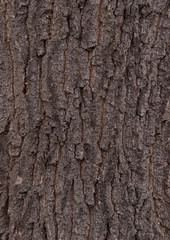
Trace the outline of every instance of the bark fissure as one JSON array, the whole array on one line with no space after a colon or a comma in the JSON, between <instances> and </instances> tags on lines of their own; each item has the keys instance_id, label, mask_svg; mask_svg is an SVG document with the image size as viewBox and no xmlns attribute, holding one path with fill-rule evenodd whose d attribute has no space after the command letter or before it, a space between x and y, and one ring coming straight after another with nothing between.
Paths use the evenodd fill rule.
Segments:
<instances>
[{"instance_id":1,"label":"bark fissure","mask_svg":"<svg viewBox=\"0 0 170 240\"><path fill-rule=\"evenodd\" d=\"M70 206L71 210L70 213L71 217L71 221L70 236L70 240L72 240L73 230L73 221L74 217L73 219L74 215L74 180L72 180L72 183L70 191Z\"/></svg>"},{"instance_id":2,"label":"bark fissure","mask_svg":"<svg viewBox=\"0 0 170 240\"><path fill-rule=\"evenodd\" d=\"M35 180L36 170L36 166L38 158L39 152L39 147L41 139L40 138L40 134L41 130L42 122L40 122L40 126L37 127L37 138L36 153L35 157L32 167L32 186L36 185L35 184Z\"/></svg>"},{"instance_id":3,"label":"bark fissure","mask_svg":"<svg viewBox=\"0 0 170 240\"><path fill-rule=\"evenodd\" d=\"M155 153L156 137L155 135L155 139L153 144L152 145L151 150L151 154L149 158L148 165L148 186L149 190L153 191L153 164L154 164L153 162Z\"/></svg>"},{"instance_id":4,"label":"bark fissure","mask_svg":"<svg viewBox=\"0 0 170 240\"><path fill-rule=\"evenodd\" d=\"M97 44L100 45L101 39L101 34L102 22L101 18L102 20L102 10L103 0L100 0L98 12L98 27L97 40Z\"/></svg>"},{"instance_id":5,"label":"bark fissure","mask_svg":"<svg viewBox=\"0 0 170 240\"><path fill-rule=\"evenodd\" d=\"M53 193L54 201L53 208L54 206L53 211L53 217L55 228L55 237L58 238L58 229L57 216L56 207L57 199L56 188L57 180L57 176L58 164L61 160L62 156L62 147L59 147L58 153L58 157L57 161L54 166L54 173L53 188Z\"/></svg>"},{"instance_id":6,"label":"bark fissure","mask_svg":"<svg viewBox=\"0 0 170 240\"><path fill-rule=\"evenodd\" d=\"M99 149L101 153L101 163L99 165L99 171L98 175L99 173L98 177L101 173L101 169L103 165L104 161L104 152L102 148L101 147L101 142L103 135L104 122L105 106L106 97L104 97L101 102L101 106L100 119L100 126L98 139L97 144Z\"/></svg>"},{"instance_id":7,"label":"bark fissure","mask_svg":"<svg viewBox=\"0 0 170 240\"><path fill-rule=\"evenodd\" d=\"M26 29L27 36L28 48L27 57L24 69L24 86L22 92L25 95L27 93L28 87L28 78L27 74L28 68L30 57L30 43L29 28L28 22L29 12L29 6L30 2L28 2L26 17L25 21Z\"/></svg>"},{"instance_id":8,"label":"bark fissure","mask_svg":"<svg viewBox=\"0 0 170 240\"><path fill-rule=\"evenodd\" d=\"M54 12L55 0L51 0L51 12L49 18L48 27L48 31L49 41L51 39L52 31L53 17Z\"/></svg>"},{"instance_id":9,"label":"bark fissure","mask_svg":"<svg viewBox=\"0 0 170 240\"><path fill-rule=\"evenodd\" d=\"M89 226L87 240L90 240L91 233L92 227L92 209L89 205L88 207L88 212L89 210L88 215L88 217L89 221L88 219Z\"/></svg>"},{"instance_id":10,"label":"bark fissure","mask_svg":"<svg viewBox=\"0 0 170 240\"><path fill-rule=\"evenodd\" d=\"M43 227L43 231L44 235L43 233L45 240L48 240L47 234L47 230L45 224L45 223L44 221Z\"/></svg>"},{"instance_id":11,"label":"bark fissure","mask_svg":"<svg viewBox=\"0 0 170 240\"><path fill-rule=\"evenodd\" d=\"M88 51L88 56L89 70L89 75L88 82L90 89L92 95L92 86L90 85L92 85L93 71L92 58L91 60L92 56L92 52L90 51Z\"/></svg>"},{"instance_id":12,"label":"bark fissure","mask_svg":"<svg viewBox=\"0 0 170 240\"><path fill-rule=\"evenodd\" d=\"M113 197L113 179L111 182L111 202L113 210L115 213L115 205ZM114 214L114 213L113 213L113 214Z\"/></svg>"},{"instance_id":13,"label":"bark fissure","mask_svg":"<svg viewBox=\"0 0 170 240\"><path fill-rule=\"evenodd\" d=\"M14 104L14 108L13 115L15 119L16 110L15 103L16 103L15 90L15 70L14 57L11 44L11 36L9 27L8 12L8 1L5 1L5 27L6 41L8 45L8 49L11 61L11 74L12 88L13 100Z\"/></svg>"},{"instance_id":14,"label":"bark fissure","mask_svg":"<svg viewBox=\"0 0 170 240\"><path fill-rule=\"evenodd\" d=\"M84 136L84 121L82 115L82 111L83 97L83 89L80 89L81 101L79 105L79 115L81 122L81 142L83 142Z\"/></svg>"},{"instance_id":15,"label":"bark fissure","mask_svg":"<svg viewBox=\"0 0 170 240\"><path fill-rule=\"evenodd\" d=\"M68 38L66 38L65 42L65 46L63 54L63 73L62 77L63 89L63 91L65 86L66 80L66 76L67 62L67 57L68 43Z\"/></svg>"},{"instance_id":16,"label":"bark fissure","mask_svg":"<svg viewBox=\"0 0 170 240\"><path fill-rule=\"evenodd\" d=\"M80 162L80 178L82 182L82 192L84 197L84 201L85 201L85 197L84 188L84 182L82 172L82 169L83 171L82 166L83 162L81 160Z\"/></svg>"},{"instance_id":17,"label":"bark fissure","mask_svg":"<svg viewBox=\"0 0 170 240\"><path fill-rule=\"evenodd\" d=\"M43 117L43 121L45 118L45 114L43 101L42 94L43 90L42 79L42 58L40 58L39 61L39 94L40 106L40 110Z\"/></svg>"}]
</instances>

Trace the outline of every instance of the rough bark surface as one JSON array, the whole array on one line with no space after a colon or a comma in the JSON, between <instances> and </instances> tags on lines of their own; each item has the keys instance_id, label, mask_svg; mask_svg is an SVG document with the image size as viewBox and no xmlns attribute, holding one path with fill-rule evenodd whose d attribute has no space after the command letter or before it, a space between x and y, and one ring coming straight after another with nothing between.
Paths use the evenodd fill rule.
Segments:
<instances>
[{"instance_id":1,"label":"rough bark surface","mask_svg":"<svg viewBox=\"0 0 170 240\"><path fill-rule=\"evenodd\" d=\"M8 240L154 240L170 240L170 176L169 172L170 154L170 85L168 73L169 42L168 0L42 0L0 0L0 240Z\"/></svg>"}]
</instances>

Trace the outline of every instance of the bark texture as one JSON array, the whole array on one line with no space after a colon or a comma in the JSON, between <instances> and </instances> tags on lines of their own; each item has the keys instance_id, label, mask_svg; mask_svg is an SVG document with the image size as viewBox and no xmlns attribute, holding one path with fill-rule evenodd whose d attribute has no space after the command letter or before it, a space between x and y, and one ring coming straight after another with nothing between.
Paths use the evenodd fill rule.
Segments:
<instances>
[{"instance_id":1,"label":"bark texture","mask_svg":"<svg viewBox=\"0 0 170 240\"><path fill-rule=\"evenodd\" d=\"M168 0L37 0L0 0L0 240L7 240L170 240L170 176L169 172L170 154L170 85L168 71L169 43Z\"/></svg>"}]
</instances>

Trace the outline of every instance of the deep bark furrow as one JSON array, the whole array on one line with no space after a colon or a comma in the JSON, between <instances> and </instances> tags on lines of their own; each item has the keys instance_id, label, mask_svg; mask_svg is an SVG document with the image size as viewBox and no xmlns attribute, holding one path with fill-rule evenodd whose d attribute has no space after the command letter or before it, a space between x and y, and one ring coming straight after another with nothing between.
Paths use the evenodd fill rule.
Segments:
<instances>
[{"instance_id":1,"label":"deep bark furrow","mask_svg":"<svg viewBox=\"0 0 170 240\"><path fill-rule=\"evenodd\" d=\"M79 105L79 114L81 122L81 142L83 142L84 138L84 123L82 115L82 106L84 101L83 100L83 91L84 90L80 89L81 100L79 101L81 101Z\"/></svg>"},{"instance_id":2,"label":"deep bark furrow","mask_svg":"<svg viewBox=\"0 0 170 240\"><path fill-rule=\"evenodd\" d=\"M93 67L91 58L92 56L92 52L90 51L88 51L88 63L89 67L88 71L89 69L89 74L88 81L91 92L92 94L92 85L93 71Z\"/></svg>"},{"instance_id":3,"label":"deep bark furrow","mask_svg":"<svg viewBox=\"0 0 170 240\"><path fill-rule=\"evenodd\" d=\"M88 207L89 212L88 217L89 215L89 222L88 220L89 227L88 231L87 240L90 240L91 231L92 227L92 208L90 207Z\"/></svg>"},{"instance_id":4,"label":"deep bark furrow","mask_svg":"<svg viewBox=\"0 0 170 240\"><path fill-rule=\"evenodd\" d=\"M70 191L70 206L71 210L70 213L71 217L70 232L70 240L72 240L73 231L73 227L74 221L73 223L74 217L74 180L73 180Z\"/></svg>"},{"instance_id":5,"label":"deep bark furrow","mask_svg":"<svg viewBox=\"0 0 170 240\"><path fill-rule=\"evenodd\" d=\"M51 2L51 13L49 17L48 27L48 31L49 41L51 38L51 34L52 36L51 30L52 32L53 17L54 12L55 0L50 0Z\"/></svg>"},{"instance_id":6,"label":"deep bark furrow","mask_svg":"<svg viewBox=\"0 0 170 240\"><path fill-rule=\"evenodd\" d=\"M55 230L55 238L59 237L58 236L58 225L56 215L56 202L57 194L56 196L56 191L55 187L56 189L57 177L57 165L59 163L56 163L56 165L54 167L54 178L53 187L54 199L54 203L53 205L54 207L53 211L54 215L53 220L54 218ZM61 155L60 157L61 153L59 153L59 160L57 161L60 161L61 157Z\"/></svg>"},{"instance_id":7,"label":"deep bark furrow","mask_svg":"<svg viewBox=\"0 0 170 240\"><path fill-rule=\"evenodd\" d=\"M66 77L67 63L67 57L68 43L68 38L66 38L65 42L65 46L63 56L63 76L62 76L63 90L64 90L65 85L66 81Z\"/></svg>"},{"instance_id":8,"label":"deep bark furrow","mask_svg":"<svg viewBox=\"0 0 170 240\"><path fill-rule=\"evenodd\" d=\"M27 57L24 69L24 75L25 73L24 79L24 83L23 92L24 96L27 92L28 88L28 75L27 77L28 72L28 68L30 57L30 40L29 31L28 20L27 22L29 15L29 3L28 3L26 16L25 20L26 30L27 35L28 49Z\"/></svg>"},{"instance_id":9,"label":"deep bark furrow","mask_svg":"<svg viewBox=\"0 0 170 240\"><path fill-rule=\"evenodd\" d=\"M14 57L11 44L11 36L9 28L9 22L8 17L9 19L8 12L8 1L5 1L5 11L4 9L5 15L5 36L8 46L9 53L11 62L11 76L12 88L13 100L14 104L13 115L15 117L16 112L15 101L16 103L15 92L15 72L14 72L15 70Z\"/></svg>"},{"instance_id":10,"label":"deep bark furrow","mask_svg":"<svg viewBox=\"0 0 170 240\"><path fill-rule=\"evenodd\" d=\"M97 40L98 46L100 44L101 38L101 32L102 28L101 30L102 26L102 10L103 0L100 0L98 12L98 27Z\"/></svg>"}]
</instances>

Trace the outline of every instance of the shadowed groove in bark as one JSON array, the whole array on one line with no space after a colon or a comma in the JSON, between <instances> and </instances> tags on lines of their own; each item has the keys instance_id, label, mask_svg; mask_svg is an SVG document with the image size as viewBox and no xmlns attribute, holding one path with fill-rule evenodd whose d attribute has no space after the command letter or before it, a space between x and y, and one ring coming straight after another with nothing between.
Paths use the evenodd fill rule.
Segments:
<instances>
[{"instance_id":1,"label":"shadowed groove in bark","mask_svg":"<svg viewBox=\"0 0 170 240\"><path fill-rule=\"evenodd\" d=\"M83 89L80 89L81 101L79 105L79 114L81 122L81 142L83 142L84 136L84 123L82 115L82 111L83 97Z\"/></svg>"},{"instance_id":2,"label":"shadowed groove in bark","mask_svg":"<svg viewBox=\"0 0 170 240\"><path fill-rule=\"evenodd\" d=\"M84 162L80 161L80 178L82 182L82 192L84 197L84 201L85 199L84 186L84 182L82 172L82 167L83 163Z\"/></svg>"},{"instance_id":3,"label":"shadowed groove in bark","mask_svg":"<svg viewBox=\"0 0 170 240\"><path fill-rule=\"evenodd\" d=\"M72 240L73 229L73 225L74 213L74 180L72 180L72 182L70 192L70 203L71 213L70 211L71 217L71 223L70 236L70 240Z\"/></svg>"},{"instance_id":4,"label":"shadowed groove in bark","mask_svg":"<svg viewBox=\"0 0 170 240\"><path fill-rule=\"evenodd\" d=\"M48 29L49 41L51 38L51 33L53 21L54 8L55 4L55 0L50 0L51 2L51 12L49 16Z\"/></svg>"},{"instance_id":5,"label":"shadowed groove in bark","mask_svg":"<svg viewBox=\"0 0 170 240\"><path fill-rule=\"evenodd\" d=\"M9 1L5 0L5 11L4 9L5 17L4 15L5 19L5 39L8 45L8 48L11 61L11 74L12 86L12 90L14 102L14 114L13 112L14 118L16 113L15 101L16 103L15 92L15 71L14 58L12 49L11 44L11 38L10 31L8 25L9 25L8 14L8 2Z\"/></svg>"},{"instance_id":6,"label":"shadowed groove in bark","mask_svg":"<svg viewBox=\"0 0 170 240\"><path fill-rule=\"evenodd\" d=\"M65 46L63 54L63 76L62 76L63 90L64 90L66 80L66 76L67 62L67 57L68 43L68 38L66 38L65 41Z\"/></svg>"},{"instance_id":7,"label":"shadowed groove in bark","mask_svg":"<svg viewBox=\"0 0 170 240\"><path fill-rule=\"evenodd\" d=\"M102 10L103 0L100 0L98 12L98 27L97 42L99 46L101 39L101 30L102 24L101 20L102 16Z\"/></svg>"},{"instance_id":8,"label":"shadowed groove in bark","mask_svg":"<svg viewBox=\"0 0 170 240\"><path fill-rule=\"evenodd\" d=\"M90 240L90 237L92 229L92 213L93 209L89 206L88 205L89 215L88 213L89 219L89 226L88 233L87 240Z\"/></svg>"},{"instance_id":9,"label":"shadowed groove in bark","mask_svg":"<svg viewBox=\"0 0 170 240\"><path fill-rule=\"evenodd\" d=\"M53 204L54 208L53 211L54 215L53 215L55 227L55 238L58 238L58 228L57 217L56 208L57 196L56 192L57 176L58 164L61 160L62 156L62 147L59 146L58 154L58 158L57 161L54 166L54 175L53 188L54 202L54 206Z\"/></svg>"},{"instance_id":10,"label":"shadowed groove in bark","mask_svg":"<svg viewBox=\"0 0 170 240\"><path fill-rule=\"evenodd\" d=\"M89 86L92 92L91 84L92 82L93 72L93 67L91 58L92 56L92 52L90 51L88 51L88 56L89 70L89 78L88 83L89 81Z\"/></svg>"},{"instance_id":11,"label":"shadowed groove in bark","mask_svg":"<svg viewBox=\"0 0 170 240\"><path fill-rule=\"evenodd\" d=\"M152 146L151 153L150 158L149 156L148 167L148 186L149 190L153 191L153 161L155 153L155 146L156 142L156 138L155 136L155 141Z\"/></svg>"},{"instance_id":12,"label":"shadowed groove in bark","mask_svg":"<svg viewBox=\"0 0 170 240\"><path fill-rule=\"evenodd\" d=\"M42 58L40 58L39 63L39 94L40 104L41 114L44 114L44 109L42 95Z\"/></svg>"},{"instance_id":13,"label":"shadowed groove in bark","mask_svg":"<svg viewBox=\"0 0 170 240\"><path fill-rule=\"evenodd\" d=\"M45 224L45 223L44 221L43 228L43 233L45 240L48 240L47 235L47 230Z\"/></svg>"},{"instance_id":14,"label":"shadowed groove in bark","mask_svg":"<svg viewBox=\"0 0 170 240\"><path fill-rule=\"evenodd\" d=\"M102 148L101 147L101 142L103 135L104 121L105 109L105 105L106 97L104 97L101 102L101 106L100 119L100 127L98 139L97 143L99 150L100 148L101 156L101 163L99 164L99 168L98 177L101 173L101 168L104 162L104 152Z\"/></svg>"},{"instance_id":15,"label":"shadowed groove in bark","mask_svg":"<svg viewBox=\"0 0 170 240\"><path fill-rule=\"evenodd\" d=\"M32 167L32 186L36 185L35 184L36 167L37 161L38 159L39 149L41 138L40 140L40 135L42 124L42 123L41 121L39 126L38 126L36 130L38 131L36 131L37 137L37 142L36 149L36 153Z\"/></svg>"},{"instance_id":16,"label":"shadowed groove in bark","mask_svg":"<svg viewBox=\"0 0 170 240\"><path fill-rule=\"evenodd\" d=\"M29 6L30 2L28 2L27 11L26 15L27 14L25 21L27 35L28 47L28 52L26 61L24 69L24 75L25 73L24 80L24 84L23 91L22 91L24 95L27 93L28 87L28 80L27 71L30 58L30 43L29 28L28 24L29 10Z\"/></svg>"},{"instance_id":17,"label":"shadowed groove in bark","mask_svg":"<svg viewBox=\"0 0 170 240\"><path fill-rule=\"evenodd\" d=\"M113 193L113 188L112 183L113 185L113 179L111 182L111 202L114 213L115 211L115 207Z\"/></svg>"}]
</instances>

